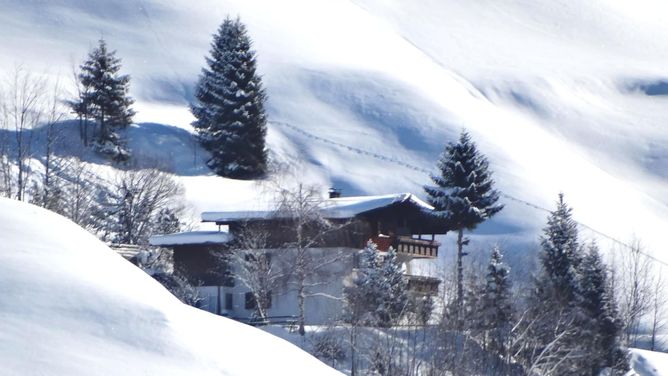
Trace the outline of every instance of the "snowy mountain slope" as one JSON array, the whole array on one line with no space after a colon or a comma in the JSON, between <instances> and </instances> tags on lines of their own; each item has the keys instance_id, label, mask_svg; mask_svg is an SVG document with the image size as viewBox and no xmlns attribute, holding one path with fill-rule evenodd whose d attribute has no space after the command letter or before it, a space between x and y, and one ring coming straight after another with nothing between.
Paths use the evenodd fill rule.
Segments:
<instances>
[{"instance_id":1,"label":"snowy mountain slope","mask_svg":"<svg viewBox=\"0 0 668 376\"><path fill-rule=\"evenodd\" d=\"M3 375L256 375L264 374L301 375L333 375L337 373L291 344L254 328L183 305L154 280L113 252L84 230L64 218L42 209L15 201L0 198L0 360Z\"/></svg>"},{"instance_id":2,"label":"snowy mountain slope","mask_svg":"<svg viewBox=\"0 0 668 376\"><path fill-rule=\"evenodd\" d=\"M633 233L658 254L664 242L662 231L668 224L668 127L668 96L664 87L668 54L668 14L662 1L646 0L630 3L618 0L577 2L508 0L467 2L430 0L419 2L365 0L347 1L200 1L194 4L180 0L154 1L127 0L114 2L63 0L37 4L8 0L1 15L0 64L5 70L18 60L39 68L39 61L48 60L51 74L68 74L72 61L79 61L96 38L102 34L124 59L125 70L133 76L132 92L137 98L138 121L165 123L189 129L190 116L186 106L213 32L226 14L240 15L250 28L270 100L269 143L279 159L288 161L315 180L344 187L346 193L421 192L420 186L428 181L425 174L313 139L283 124L287 123L323 138L430 169L446 141L453 140L463 126L469 129L491 161L500 188L507 193L550 209L560 190L575 208L575 217L595 228L627 241ZM234 194L220 195L220 191L244 192L244 202L253 200L244 184L206 176L186 176L187 196L199 211L223 209ZM506 210L483 232L534 237L546 214L508 200Z\"/></svg>"}]
</instances>

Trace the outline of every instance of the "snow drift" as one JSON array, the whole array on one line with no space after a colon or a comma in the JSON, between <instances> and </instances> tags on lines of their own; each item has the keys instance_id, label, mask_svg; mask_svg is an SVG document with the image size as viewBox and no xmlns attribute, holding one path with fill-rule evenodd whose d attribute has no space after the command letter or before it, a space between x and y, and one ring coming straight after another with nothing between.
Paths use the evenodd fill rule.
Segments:
<instances>
[{"instance_id":1,"label":"snow drift","mask_svg":"<svg viewBox=\"0 0 668 376\"><path fill-rule=\"evenodd\" d=\"M16 201L0 199L0 360L3 375L264 375L334 375L338 373L289 343L254 328L183 305L159 284L112 251L94 237L70 221L43 209Z\"/></svg>"}]
</instances>

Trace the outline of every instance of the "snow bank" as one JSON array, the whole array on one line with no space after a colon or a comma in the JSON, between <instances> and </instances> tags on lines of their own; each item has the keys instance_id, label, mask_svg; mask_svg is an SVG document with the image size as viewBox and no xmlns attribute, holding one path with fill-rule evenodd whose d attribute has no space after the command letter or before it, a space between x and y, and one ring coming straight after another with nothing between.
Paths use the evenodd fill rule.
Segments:
<instances>
[{"instance_id":1,"label":"snow bank","mask_svg":"<svg viewBox=\"0 0 668 376\"><path fill-rule=\"evenodd\" d=\"M289 343L248 326L183 305L156 282L73 223L55 214L28 204L0 198L0 360L3 375L229 375L333 375L338 373Z\"/></svg>"},{"instance_id":2,"label":"snow bank","mask_svg":"<svg viewBox=\"0 0 668 376\"><path fill-rule=\"evenodd\" d=\"M640 376L663 376L668 375L668 353L654 352L646 350L636 349L631 349L631 364L634 371Z\"/></svg>"}]
</instances>

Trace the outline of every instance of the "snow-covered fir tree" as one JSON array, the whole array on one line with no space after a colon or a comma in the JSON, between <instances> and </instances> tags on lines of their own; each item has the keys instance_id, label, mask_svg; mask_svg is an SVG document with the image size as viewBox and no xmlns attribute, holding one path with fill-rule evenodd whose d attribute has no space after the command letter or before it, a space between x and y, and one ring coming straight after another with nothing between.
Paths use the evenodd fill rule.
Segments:
<instances>
[{"instance_id":1,"label":"snow-covered fir tree","mask_svg":"<svg viewBox=\"0 0 668 376\"><path fill-rule=\"evenodd\" d=\"M463 266L462 259L465 254L462 248L469 242L464 236L464 230L471 230L500 211L503 207L498 201L500 193L494 189L494 182L485 156L479 152L467 131L462 131L458 141L447 144L437 165L440 174L430 176L434 184L424 187L427 194L429 203L434 206L436 215L446 220L449 229L458 230L457 247L457 285L456 312L458 316L457 321L461 323L464 296L463 285Z\"/></svg>"},{"instance_id":2,"label":"snow-covered fir tree","mask_svg":"<svg viewBox=\"0 0 668 376\"><path fill-rule=\"evenodd\" d=\"M379 322L383 325L390 325L399 321L402 317L408 313L408 306L407 281L403 273L402 267L397 257L396 251L391 247L382 258L381 264L379 270L379 275L381 280L380 287L384 293L384 300L378 311Z\"/></svg>"},{"instance_id":3,"label":"snow-covered fir tree","mask_svg":"<svg viewBox=\"0 0 668 376\"><path fill-rule=\"evenodd\" d=\"M207 67L202 70L195 94L195 102L191 106L191 110L196 119L193 125L198 132L200 142L211 155L208 165L219 175L232 178L249 179L261 177L267 172L267 150L265 145L266 129L266 116L264 107L266 98L259 75L256 71L256 58L245 26L238 18L233 20L228 17L223 22L213 40L209 57L206 59Z\"/></svg>"},{"instance_id":4,"label":"snow-covered fir tree","mask_svg":"<svg viewBox=\"0 0 668 376\"><path fill-rule=\"evenodd\" d=\"M550 214L547 224L540 242L542 250L541 255L542 273L538 282L541 294L546 298L557 300L557 304L564 308L578 303L580 298L578 271L582 258L583 249L579 242L578 237L577 223L572 219L572 209L563 201L563 194L560 194L557 204L557 209Z\"/></svg>"},{"instance_id":5,"label":"snow-covered fir tree","mask_svg":"<svg viewBox=\"0 0 668 376\"><path fill-rule=\"evenodd\" d=\"M392 248L384 255L379 254L376 244L369 241L366 247L359 253L359 266L354 274L350 285L344 289L344 316L346 320L354 324L389 326L399 321L407 312L408 303L407 284L400 264L397 259L396 253Z\"/></svg>"},{"instance_id":6,"label":"snow-covered fir tree","mask_svg":"<svg viewBox=\"0 0 668 376\"><path fill-rule=\"evenodd\" d=\"M547 348L553 348L554 358L564 358L555 369L560 374L587 374L588 368L582 361L587 354L588 350L582 330L588 324L581 308L582 298L580 286L579 273L583 250L578 238L577 224L572 217L572 210L564 201L564 196L560 193L556 209L550 213L540 241L541 247L541 270L535 283L536 285L531 304L536 321L537 350L543 351ZM556 367L547 362L546 367Z\"/></svg>"},{"instance_id":7,"label":"snow-covered fir tree","mask_svg":"<svg viewBox=\"0 0 668 376\"><path fill-rule=\"evenodd\" d=\"M499 248L495 247L492 252L487 271L485 286L481 295L482 315L482 328L485 333L485 343L488 350L503 359L507 359L508 355L508 342L510 335L513 317L513 308L511 290L511 283L509 277L510 269L503 261L503 256Z\"/></svg>"},{"instance_id":8,"label":"snow-covered fir tree","mask_svg":"<svg viewBox=\"0 0 668 376\"><path fill-rule=\"evenodd\" d=\"M375 275L377 270L378 260L378 252L376 244L371 241L369 241L364 249L358 253L358 265L357 269L353 274L349 286L345 287L343 292L344 302L344 319L354 325L370 324L374 322L373 313L377 309L374 307L379 300L375 282Z\"/></svg>"},{"instance_id":9,"label":"snow-covered fir tree","mask_svg":"<svg viewBox=\"0 0 668 376\"><path fill-rule=\"evenodd\" d=\"M604 350L600 328L606 326L606 331L615 329L607 327L605 316L612 313L603 307L607 298L601 289L606 282L601 263L596 254L583 257L584 250L578 238L577 224L572 217L572 210L564 201L563 194L559 194L556 211L551 212L541 238L541 271L535 279L533 293L529 300L529 310L525 323L530 323L526 328L519 328L521 332L528 333L523 340L525 344L532 344L521 355L532 368L546 374L593 375L602 369L603 359L616 359L616 350ZM604 314L598 311L603 310L608 312Z\"/></svg>"},{"instance_id":10,"label":"snow-covered fir tree","mask_svg":"<svg viewBox=\"0 0 668 376\"><path fill-rule=\"evenodd\" d=\"M129 88L130 76L120 74L121 64L121 59L116 56L116 52L108 50L106 42L101 39L97 47L90 52L88 58L80 67L78 78L80 84L79 97L69 103L73 111L83 120L94 119L95 125L93 143L97 150L117 161L125 161L130 157L123 140L119 137L117 130L125 128L130 125L135 114L131 107L134 101L128 94ZM82 132L87 136L88 132ZM87 143L87 139L83 141Z\"/></svg>"},{"instance_id":11,"label":"snow-covered fir tree","mask_svg":"<svg viewBox=\"0 0 668 376\"><path fill-rule=\"evenodd\" d=\"M622 371L628 370L625 352L621 344L622 330L622 325L614 299L609 289L607 269L600 255L598 248L593 242L581 262L580 271L582 301L581 305L589 319L583 329L587 333L583 336L591 343L591 374L599 374L604 368L612 368Z\"/></svg>"}]
</instances>

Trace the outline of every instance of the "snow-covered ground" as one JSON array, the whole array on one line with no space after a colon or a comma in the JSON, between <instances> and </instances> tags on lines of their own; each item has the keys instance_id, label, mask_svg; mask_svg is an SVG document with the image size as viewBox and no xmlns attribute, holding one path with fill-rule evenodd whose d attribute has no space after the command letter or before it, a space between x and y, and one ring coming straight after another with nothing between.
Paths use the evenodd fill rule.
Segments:
<instances>
[{"instance_id":1,"label":"snow-covered ground","mask_svg":"<svg viewBox=\"0 0 668 376\"><path fill-rule=\"evenodd\" d=\"M94 237L68 220L40 208L15 201L0 198L0 362L3 375L231 375L334 375L338 373L289 343L254 328L183 305L157 282L108 248Z\"/></svg>"},{"instance_id":2,"label":"snow-covered ground","mask_svg":"<svg viewBox=\"0 0 668 376\"><path fill-rule=\"evenodd\" d=\"M132 75L132 93L137 99L138 121L173 125L190 131L187 104L213 32L226 15L241 15L253 38L269 96L270 119L269 142L276 159L291 163L303 178L343 188L345 194L380 194L405 191L420 193L426 174L306 136L290 126L331 141L369 151L430 170L443 146L466 126L490 158L501 191L549 209L561 190L580 221L627 242L634 234L659 257L668 259L661 251L664 243L662 230L668 226L668 130L664 125L668 114L668 12L664 1L653 0L627 1L508 0L473 2L431 0L424 2L389 0L320 1L202 0L195 4L183 0L59 1L37 2L6 0L0 18L0 69L7 71L17 63L60 77L66 83L73 63L81 61L96 39L103 35L124 60L124 71ZM194 211L225 209L235 199L238 207L252 202L255 186L192 173L190 168L183 178ZM545 213L506 198L507 209L481 232L508 239L533 238L544 222ZM175 165L183 167L184 156L176 156Z\"/></svg>"},{"instance_id":3,"label":"snow-covered ground","mask_svg":"<svg viewBox=\"0 0 668 376\"><path fill-rule=\"evenodd\" d=\"M661 376L668 375L668 353L663 353L637 349L632 349L631 365L638 376Z\"/></svg>"}]
</instances>

